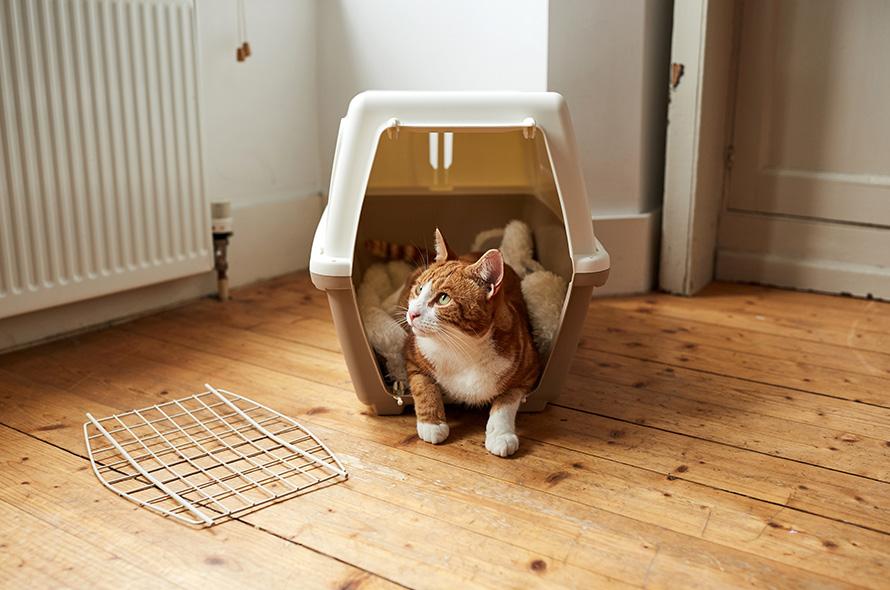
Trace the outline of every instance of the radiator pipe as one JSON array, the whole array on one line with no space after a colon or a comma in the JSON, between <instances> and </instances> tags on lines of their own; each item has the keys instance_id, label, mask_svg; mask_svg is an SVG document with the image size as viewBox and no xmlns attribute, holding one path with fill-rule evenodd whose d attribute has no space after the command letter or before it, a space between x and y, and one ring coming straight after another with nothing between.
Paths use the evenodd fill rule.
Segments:
<instances>
[{"instance_id":1,"label":"radiator pipe","mask_svg":"<svg viewBox=\"0 0 890 590\"><path fill-rule=\"evenodd\" d=\"M233 225L231 214L231 206L229 201L211 202L215 269L217 273L218 297L221 302L230 300L227 273L228 268L227 251L229 238L233 233L232 229Z\"/></svg>"}]
</instances>

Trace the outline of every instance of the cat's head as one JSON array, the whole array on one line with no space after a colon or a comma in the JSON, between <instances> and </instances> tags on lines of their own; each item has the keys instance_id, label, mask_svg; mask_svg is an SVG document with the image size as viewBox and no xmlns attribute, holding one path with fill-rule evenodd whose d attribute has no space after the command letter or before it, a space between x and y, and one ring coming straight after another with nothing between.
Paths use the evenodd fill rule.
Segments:
<instances>
[{"instance_id":1,"label":"cat's head","mask_svg":"<svg viewBox=\"0 0 890 590\"><path fill-rule=\"evenodd\" d=\"M491 326L494 305L504 277L504 261L499 250L490 250L474 261L458 257L447 244L438 228L435 235L436 249L436 261L418 276L410 290L406 319L414 334L421 337L446 337L455 330L471 335L483 336Z\"/></svg>"}]
</instances>

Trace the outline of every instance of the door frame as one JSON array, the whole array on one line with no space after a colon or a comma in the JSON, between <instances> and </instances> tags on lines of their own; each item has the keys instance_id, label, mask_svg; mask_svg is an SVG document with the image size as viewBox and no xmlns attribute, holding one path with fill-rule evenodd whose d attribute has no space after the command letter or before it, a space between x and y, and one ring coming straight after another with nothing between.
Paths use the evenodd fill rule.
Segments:
<instances>
[{"instance_id":1,"label":"door frame","mask_svg":"<svg viewBox=\"0 0 890 590\"><path fill-rule=\"evenodd\" d=\"M723 207L727 168L731 161L731 143L741 8L742 0L675 0L671 56L672 67L665 160L664 205L659 277L659 288L672 293L692 296L713 280L719 216Z\"/></svg>"}]
</instances>

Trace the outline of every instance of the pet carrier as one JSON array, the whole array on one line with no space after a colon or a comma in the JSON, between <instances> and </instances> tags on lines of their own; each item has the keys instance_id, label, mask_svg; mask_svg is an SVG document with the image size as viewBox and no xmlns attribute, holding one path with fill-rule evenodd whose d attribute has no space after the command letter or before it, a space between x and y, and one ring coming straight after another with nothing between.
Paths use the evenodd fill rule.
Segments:
<instances>
[{"instance_id":1,"label":"pet carrier","mask_svg":"<svg viewBox=\"0 0 890 590\"><path fill-rule=\"evenodd\" d=\"M437 226L457 253L506 244L512 228L525 231L533 257L520 274L536 274L559 293L543 303L552 308L549 332L538 345L543 369L538 383L520 409L535 412L557 397L569 370L594 286L605 284L610 268L609 256L595 237L570 117L564 98L555 93L495 92L403 92L373 91L355 96L340 126L327 206L315 233L309 269L315 286L326 291L343 352L359 400L381 415L401 413L411 397L385 362L386 352L379 349L380 326L369 327L368 297L362 298L363 283L373 266L383 264L365 248L370 239L434 249L433 238ZM537 307L526 296L532 316ZM371 305L380 300L370 296Z\"/></svg>"}]
</instances>

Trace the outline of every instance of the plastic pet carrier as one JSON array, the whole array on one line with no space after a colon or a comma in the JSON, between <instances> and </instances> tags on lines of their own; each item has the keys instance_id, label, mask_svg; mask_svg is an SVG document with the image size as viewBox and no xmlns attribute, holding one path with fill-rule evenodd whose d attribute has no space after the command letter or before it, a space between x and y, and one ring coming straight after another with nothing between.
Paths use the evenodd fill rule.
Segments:
<instances>
[{"instance_id":1,"label":"plastic pet carrier","mask_svg":"<svg viewBox=\"0 0 890 590\"><path fill-rule=\"evenodd\" d=\"M541 277L549 290L544 304L528 304L532 317L537 308L549 322L538 346L543 371L537 384L519 410L539 411L558 396L572 362L593 288L605 284L610 268L609 255L595 238L570 117L563 97L554 93L496 92L374 92L363 93L354 98L340 124L328 202L315 234L310 263L312 282L327 294L344 356L359 400L379 414L399 414L412 399L389 364L391 353L380 350L379 339L404 333L399 326L370 325L384 317L385 291L396 289L404 277L365 246L370 239L434 250L434 231L439 228L454 251L461 253L503 246L517 237L533 260L516 262L504 257L511 266L522 266L523 285ZM372 293L371 281L384 292Z\"/></svg>"}]
</instances>

